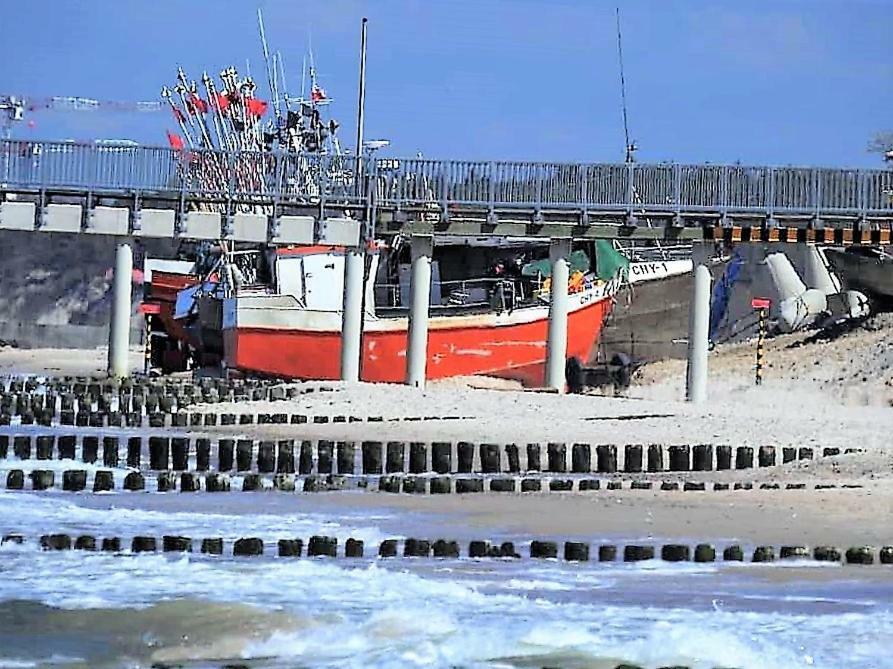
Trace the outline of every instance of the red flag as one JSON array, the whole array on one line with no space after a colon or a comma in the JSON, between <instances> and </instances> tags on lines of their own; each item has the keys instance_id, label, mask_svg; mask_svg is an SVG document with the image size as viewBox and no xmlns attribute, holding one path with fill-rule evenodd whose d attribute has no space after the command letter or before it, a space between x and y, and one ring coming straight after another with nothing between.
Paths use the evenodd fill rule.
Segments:
<instances>
[{"instance_id":1,"label":"red flag","mask_svg":"<svg viewBox=\"0 0 893 669\"><path fill-rule=\"evenodd\" d=\"M171 107L175 120L179 123L185 122L185 117L182 111L176 106Z\"/></svg>"},{"instance_id":2,"label":"red flag","mask_svg":"<svg viewBox=\"0 0 893 669\"><path fill-rule=\"evenodd\" d=\"M217 95L217 104L220 110L225 113L230 105L230 100L228 96L222 92Z\"/></svg>"},{"instance_id":3,"label":"red flag","mask_svg":"<svg viewBox=\"0 0 893 669\"><path fill-rule=\"evenodd\" d=\"M252 98L247 100L247 111L249 115L260 117L267 111L268 103L258 99Z\"/></svg>"},{"instance_id":4,"label":"red flag","mask_svg":"<svg viewBox=\"0 0 893 669\"><path fill-rule=\"evenodd\" d=\"M199 96L195 93L191 93L189 100L187 103L187 110L194 115L201 113L203 114L207 112L207 103Z\"/></svg>"},{"instance_id":5,"label":"red flag","mask_svg":"<svg viewBox=\"0 0 893 669\"><path fill-rule=\"evenodd\" d=\"M180 151L184 149L184 143L181 137L175 133L167 130L167 135L170 147L175 150Z\"/></svg>"},{"instance_id":6,"label":"red flag","mask_svg":"<svg viewBox=\"0 0 893 669\"><path fill-rule=\"evenodd\" d=\"M311 100L314 102L319 102L327 99L327 95L324 89L314 84L311 91Z\"/></svg>"}]
</instances>

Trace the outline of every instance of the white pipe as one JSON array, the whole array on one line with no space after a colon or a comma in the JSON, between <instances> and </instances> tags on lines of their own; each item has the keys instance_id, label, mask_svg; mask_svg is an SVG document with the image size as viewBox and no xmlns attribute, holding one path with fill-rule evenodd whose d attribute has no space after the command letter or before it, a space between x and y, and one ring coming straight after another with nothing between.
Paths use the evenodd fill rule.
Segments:
<instances>
[{"instance_id":1,"label":"white pipe","mask_svg":"<svg viewBox=\"0 0 893 669\"><path fill-rule=\"evenodd\" d=\"M127 244L122 243L117 247L115 268L112 289L112 303L108 357L108 372L111 377L122 378L129 376L129 345L131 306L131 297L133 262L133 255L131 247Z\"/></svg>"},{"instance_id":2,"label":"white pipe","mask_svg":"<svg viewBox=\"0 0 893 669\"><path fill-rule=\"evenodd\" d=\"M686 383L686 398L688 402L699 403L705 399L707 387L708 347L710 307L711 279L710 272L706 265L700 264L694 268L693 283L693 296L690 312L687 376Z\"/></svg>"},{"instance_id":3,"label":"white pipe","mask_svg":"<svg viewBox=\"0 0 893 669\"><path fill-rule=\"evenodd\" d=\"M345 257L342 332L341 363L341 380L348 382L358 382L360 377L360 365L362 330L362 318L363 284L365 259L362 248L349 248Z\"/></svg>"},{"instance_id":4,"label":"white pipe","mask_svg":"<svg viewBox=\"0 0 893 669\"><path fill-rule=\"evenodd\" d=\"M547 338L547 350L545 376L545 386L554 389L560 393L564 393L566 384L565 371L567 351L568 307L568 292L569 270L568 257L571 245L569 239L553 239L550 248L551 271L550 302Z\"/></svg>"},{"instance_id":5,"label":"white pipe","mask_svg":"<svg viewBox=\"0 0 893 669\"><path fill-rule=\"evenodd\" d=\"M410 307L407 354L407 370L406 381L408 385L423 388L426 380L429 308L431 280L431 256L433 252L433 236L412 236L411 249L411 263Z\"/></svg>"}]
</instances>

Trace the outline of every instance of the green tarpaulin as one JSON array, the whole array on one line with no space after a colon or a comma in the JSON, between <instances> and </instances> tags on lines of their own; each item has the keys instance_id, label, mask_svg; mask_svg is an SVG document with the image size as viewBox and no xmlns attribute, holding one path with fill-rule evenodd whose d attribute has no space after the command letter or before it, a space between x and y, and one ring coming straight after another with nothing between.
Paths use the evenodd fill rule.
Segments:
<instances>
[{"instance_id":1,"label":"green tarpaulin","mask_svg":"<svg viewBox=\"0 0 893 669\"><path fill-rule=\"evenodd\" d=\"M596 259L596 273L599 278L606 281L611 279L619 272L626 274L629 263L627 258L614 249L610 241L598 239L595 243ZM549 259L542 259L526 264L522 269L522 276L533 276L540 275L548 278L551 274L551 264ZM571 275L576 271L587 273L590 269L590 260L587 254L580 249L571 253L568 260Z\"/></svg>"},{"instance_id":2,"label":"green tarpaulin","mask_svg":"<svg viewBox=\"0 0 893 669\"><path fill-rule=\"evenodd\" d=\"M628 273L629 259L615 249L610 241L606 240L598 240L595 242L596 254L596 268L597 276L601 279L607 281L615 277L619 273L626 278Z\"/></svg>"}]
</instances>

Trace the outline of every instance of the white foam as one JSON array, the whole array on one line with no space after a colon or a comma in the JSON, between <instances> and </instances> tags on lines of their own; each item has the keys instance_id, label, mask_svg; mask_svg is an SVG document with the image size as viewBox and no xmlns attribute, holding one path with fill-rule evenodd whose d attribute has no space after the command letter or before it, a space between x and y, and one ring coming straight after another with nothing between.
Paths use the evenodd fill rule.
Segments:
<instances>
[{"instance_id":1,"label":"white foam","mask_svg":"<svg viewBox=\"0 0 893 669\"><path fill-rule=\"evenodd\" d=\"M826 615L796 615L782 612L704 611L679 607L621 606L601 603L597 594L568 601L576 571L556 567L552 579L544 578L542 566L534 566L535 576L526 573L525 563L494 563L485 581L460 570L427 578L409 570L410 562L346 562L274 559L237 560L188 555L145 554L124 556L72 551L45 553L24 546L4 547L4 579L0 580L0 600L26 597L65 608L142 607L161 600L183 597L237 602L293 611L315 621L312 633L304 629L274 634L247 647L245 657L279 657L316 665L407 667L472 666L514 656L536 657L568 651L595 658L612 657L649 666L680 664L695 667L733 666L745 669L787 669L801 667L879 666L880 639L893 639L893 615L888 611ZM540 593L535 600L525 596L525 577ZM504 588L494 576L505 575ZM553 592L559 600L541 596Z\"/></svg>"},{"instance_id":2,"label":"white foam","mask_svg":"<svg viewBox=\"0 0 893 669\"><path fill-rule=\"evenodd\" d=\"M122 480L125 475L133 470L119 467L115 468L104 466L100 463L85 463L71 459L51 459L41 460L33 458L27 459L10 458L0 459L0 473L4 474L11 470L22 470L28 472L35 470L49 470L59 475L66 470L82 470L94 475L97 470L112 471L116 479ZM57 478L56 485L61 487L61 479Z\"/></svg>"},{"instance_id":3,"label":"white foam","mask_svg":"<svg viewBox=\"0 0 893 669\"><path fill-rule=\"evenodd\" d=\"M330 535L346 539L349 535L369 543L377 543L386 538L377 527L354 523L354 519L343 516L336 520L321 514L294 513L290 514L248 514L145 510L115 506L114 500L118 495L109 496L109 507L99 509L71 502L72 496L37 494L18 492L0 492L0 531L20 533L27 536L49 532L94 533L103 536L119 536L177 534L200 538L217 536L230 539L246 536L256 536L266 540L271 540L290 536L306 538L314 534ZM129 496L137 493L121 493Z\"/></svg>"},{"instance_id":4,"label":"white foam","mask_svg":"<svg viewBox=\"0 0 893 669\"><path fill-rule=\"evenodd\" d=\"M61 666L72 664L83 664L85 659L55 654L49 657L37 659L4 658L0 657L0 669L28 669L32 667Z\"/></svg>"},{"instance_id":5,"label":"white foam","mask_svg":"<svg viewBox=\"0 0 893 669\"><path fill-rule=\"evenodd\" d=\"M855 609L831 614L792 613L809 608L809 583L789 591L724 566L657 562L574 565L527 560L491 561L362 560L350 561L264 558L238 559L187 554L117 555L79 551L41 552L32 541L21 546L7 542L2 548L0 600L26 599L68 609L145 607L163 600L187 598L240 603L295 612L313 621L314 628L279 632L246 647L245 657L279 657L295 664L353 667L407 667L496 666L509 657L523 656L547 665L550 654L571 653L593 658L613 658L646 666L681 665L702 668L729 666L751 669L882 667L888 658L893 637L893 611L848 597L847 585L821 590L822 601ZM304 538L314 533L365 537L371 548L383 536L359 517L299 513L277 514L178 512L114 507L97 509L77 504L74 496L0 493L0 529L32 536L51 531L127 537L136 534L278 538L290 535ZM728 591L732 604L705 610L690 602L708 598L719 590ZM751 596L758 610L744 610Z\"/></svg>"}]
</instances>

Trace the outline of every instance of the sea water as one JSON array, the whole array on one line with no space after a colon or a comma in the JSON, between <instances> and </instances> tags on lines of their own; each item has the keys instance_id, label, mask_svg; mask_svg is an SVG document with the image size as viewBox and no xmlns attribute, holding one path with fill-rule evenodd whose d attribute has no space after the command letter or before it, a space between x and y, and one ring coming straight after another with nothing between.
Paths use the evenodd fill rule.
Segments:
<instances>
[{"instance_id":1,"label":"sea water","mask_svg":"<svg viewBox=\"0 0 893 669\"><path fill-rule=\"evenodd\" d=\"M35 538L51 532L113 536L180 534L196 538L257 536L266 540L323 534L364 539L367 554L375 554L378 542L419 521L403 513L321 512L289 495L196 495L190 504L158 505L164 494L84 495L0 492L0 533L18 532L31 539L22 545L7 543L0 548L0 667L147 667L152 666L217 667L234 662L252 667L608 667L626 661L644 666L737 667L752 669L893 667L893 581L884 567L848 568L806 562L761 564L569 563L531 560L296 559L274 557L275 543L268 544L266 557L242 558L193 554L122 554L40 551ZM256 512L260 499L280 499L275 513Z\"/></svg>"}]
</instances>

